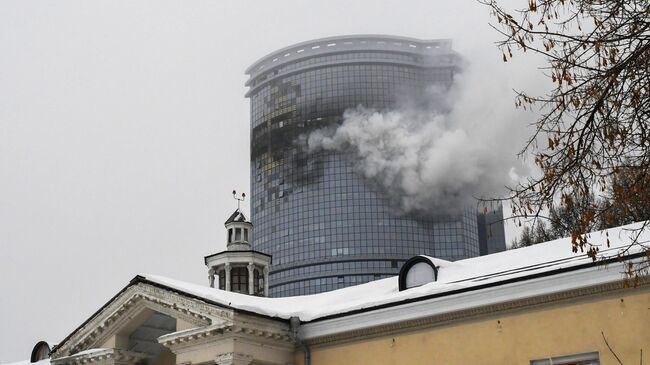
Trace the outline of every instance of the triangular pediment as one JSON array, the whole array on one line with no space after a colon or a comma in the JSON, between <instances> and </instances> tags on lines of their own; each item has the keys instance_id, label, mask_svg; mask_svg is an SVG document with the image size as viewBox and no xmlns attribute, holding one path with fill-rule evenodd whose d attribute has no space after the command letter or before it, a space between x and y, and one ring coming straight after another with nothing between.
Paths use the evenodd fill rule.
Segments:
<instances>
[{"instance_id":1,"label":"triangular pediment","mask_svg":"<svg viewBox=\"0 0 650 365\"><path fill-rule=\"evenodd\" d=\"M52 350L52 361L55 365L59 359L81 356L87 357L94 354L95 349L115 349L140 348L141 352L147 352L147 343L137 343L138 332L145 328L149 337L154 337L179 331L211 327L218 324L231 323L234 315L233 310L208 303L190 295L149 283L136 277L132 282ZM117 353L103 356L139 356L132 350L129 354Z\"/></svg>"}]
</instances>

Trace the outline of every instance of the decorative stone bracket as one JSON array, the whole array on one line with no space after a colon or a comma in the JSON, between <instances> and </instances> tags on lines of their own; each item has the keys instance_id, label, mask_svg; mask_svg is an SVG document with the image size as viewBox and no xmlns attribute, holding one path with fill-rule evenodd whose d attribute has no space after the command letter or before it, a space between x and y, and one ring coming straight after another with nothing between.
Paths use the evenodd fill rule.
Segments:
<instances>
[{"instance_id":1,"label":"decorative stone bracket","mask_svg":"<svg viewBox=\"0 0 650 365\"><path fill-rule=\"evenodd\" d=\"M253 360L252 356L241 353L231 352L219 355L215 358L216 365L249 365Z\"/></svg>"}]
</instances>

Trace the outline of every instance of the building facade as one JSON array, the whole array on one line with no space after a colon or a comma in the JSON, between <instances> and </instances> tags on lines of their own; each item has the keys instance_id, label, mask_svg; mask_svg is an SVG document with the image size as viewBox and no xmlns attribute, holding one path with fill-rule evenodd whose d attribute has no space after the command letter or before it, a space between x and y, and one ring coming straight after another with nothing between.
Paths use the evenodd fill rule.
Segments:
<instances>
[{"instance_id":1,"label":"building facade","mask_svg":"<svg viewBox=\"0 0 650 365\"><path fill-rule=\"evenodd\" d=\"M479 251L480 255L485 255L507 250L506 249L506 245L503 209L503 207L500 203L496 208L488 209L484 212L479 212L477 215L477 226L479 234Z\"/></svg>"},{"instance_id":2,"label":"building facade","mask_svg":"<svg viewBox=\"0 0 650 365\"><path fill-rule=\"evenodd\" d=\"M455 260L479 255L476 210L468 209L461 214L430 213L415 215L399 214L382 191L356 173L354 157L346 153L329 151L307 153L295 140L315 129L340 123L346 109L362 106L382 110L396 107L404 95L412 96L423 95L431 85L447 88L451 85L458 60L449 40L425 41L411 38L380 36L348 36L322 39L298 44L272 53L256 62L246 71L250 78L247 83L251 107L251 219L255 223L253 249L271 254L274 260L270 274L270 296L285 296L310 294L362 283L396 274L404 261L415 254L424 254L450 260Z\"/></svg>"}]
</instances>

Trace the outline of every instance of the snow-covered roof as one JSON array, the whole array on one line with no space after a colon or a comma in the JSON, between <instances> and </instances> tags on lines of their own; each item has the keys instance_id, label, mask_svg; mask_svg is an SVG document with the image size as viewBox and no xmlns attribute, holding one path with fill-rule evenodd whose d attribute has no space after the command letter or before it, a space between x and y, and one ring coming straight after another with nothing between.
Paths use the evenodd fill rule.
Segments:
<instances>
[{"instance_id":1,"label":"snow-covered roof","mask_svg":"<svg viewBox=\"0 0 650 365\"><path fill-rule=\"evenodd\" d=\"M305 322L362 310L430 297L434 295L451 295L461 290L469 290L483 288L487 285L498 285L516 280L525 280L530 277L553 273L559 270L579 269L585 265L592 266L594 261L584 253L575 254L571 252L571 238L564 238L532 246L453 262L430 258L438 268L437 281L403 291L398 291L398 280L397 276L368 283L313 295L279 298L268 298L245 295L221 290L155 275L146 274L141 277L148 281L199 297L211 302L241 310L283 319L298 316L301 321ZM631 243L631 231L642 226L642 222L590 234L590 242L599 246L601 255L613 256ZM650 233L646 229L639 238L639 242L649 241ZM626 252L626 256L642 251L639 246ZM607 245L608 238L611 248Z\"/></svg>"}]
</instances>

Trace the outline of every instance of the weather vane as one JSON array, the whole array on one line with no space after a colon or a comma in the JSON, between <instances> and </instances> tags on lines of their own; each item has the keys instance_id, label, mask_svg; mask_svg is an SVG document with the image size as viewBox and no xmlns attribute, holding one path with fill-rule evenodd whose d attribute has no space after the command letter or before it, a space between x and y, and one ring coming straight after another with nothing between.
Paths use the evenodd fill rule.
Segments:
<instances>
[{"instance_id":1,"label":"weather vane","mask_svg":"<svg viewBox=\"0 0 650 365\"><path fill-rule=\"evenodd\" d=\"M244 194L246 193L241 193L241 197L240 195L238 198L236 190L233 190L232 193L234 199L238 201L238 211L240 208L240 203L245 200L246 195Z\"/></svg>"}]
</instances>

